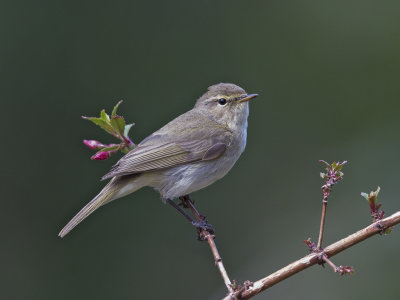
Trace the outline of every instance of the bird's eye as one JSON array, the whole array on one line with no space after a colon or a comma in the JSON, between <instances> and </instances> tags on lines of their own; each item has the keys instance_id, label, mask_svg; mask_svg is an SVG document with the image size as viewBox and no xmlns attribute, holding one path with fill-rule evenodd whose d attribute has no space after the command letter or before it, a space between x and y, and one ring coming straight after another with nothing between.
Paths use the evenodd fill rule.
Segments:
<instances>
[{"instance_id":1,"label":"bird's eye","mask_svg":"<svg viewBox=\"0 0 400 300\"><path fill-rule=\"evenodd\" d=\"M220 98L219 100L218 98L218 103L223 106L224 105L228 102L227 101L225 98Z\"/></svg>"}]
</instances>

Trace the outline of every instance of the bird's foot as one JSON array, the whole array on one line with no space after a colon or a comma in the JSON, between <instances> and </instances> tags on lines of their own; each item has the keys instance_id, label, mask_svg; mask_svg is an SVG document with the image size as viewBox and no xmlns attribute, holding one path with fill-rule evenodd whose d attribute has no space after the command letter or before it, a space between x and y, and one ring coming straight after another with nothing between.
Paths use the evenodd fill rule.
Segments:
<instances>
[{"instance_id":1,"label":"bird's foot","mask_svg":"<svg viewBox=\"0 0 400 300\"><path fill-rule=\"evenodd\" d=\"M198 240L203 241L207 239L207 236L211 235L213 236L215 232L212 225L208 223L208 222L204 216L201 216L202 220L200 221L193 221L192 224L196 227L198 236Z\"/></svg>"}]
</instances>

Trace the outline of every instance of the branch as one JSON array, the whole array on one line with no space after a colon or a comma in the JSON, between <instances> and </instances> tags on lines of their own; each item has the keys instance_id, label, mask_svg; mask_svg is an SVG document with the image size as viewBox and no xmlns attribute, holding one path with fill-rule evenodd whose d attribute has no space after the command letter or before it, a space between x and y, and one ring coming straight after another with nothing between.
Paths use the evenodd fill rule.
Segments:
<instances>
[{"instance_id":1,"label":"branch","mask_svg":"<svg viewBox=\"0 0 400 300\"><path fill-rule=\"evenodd\" d=\"M255 282L245 290L234 292L227 295L223 300L244 299L248 299L254 296L293 275L320 262L321 253L312 253L298 260L275 272L270 275ZM400 211L397 212L386 218L378 221L353 234L334 243L326 247L323 252L327 257L331 257L355 245L376 234L380 233L386 229L392 227L400 222Z\"/></svg>"},{"instance_id":2,"label":"branch","mask_svg":"<svg viewBox=\"0 0 400 300\"><path fill-rule=\"evenodd\" d=\"M198 230L199 238L207 241L211 249L216 264L227 288L229 293L223 300L248 299L287 278L315 264L321 264L326 263L330 265L334 271L342 274L350 274L354 271L352 267L348 266L336 266L329 258L350 247L378 233L382 235L389 233L394 225L400 223L400 211L383 220L384 212L380 210L381 205L377 199L380 188L368 194L360 193L369 203L371 215L373 219L373 224L325 248L322 247L328 198L334 185L343 178L342 168L348 161L328 163L320 159L320 162L326 166L326 173L320 173L320 176L325 180L325 184L321 187L323 192L322 210L318 242L316 246L310 239L304 241L310 249L312 253L296 261L268 276L253 283L249 281L245 281L243 286L237 285L235 281L231 282L222 261L215 243L212 227L207 222L205 218L196 209L188 196L180 197L184 204L190 208L197 221L196 222L181 209L172 201L170 203L188 218L192 223L199 223ZM114 108L110 117L103 109L98 117L82 117L91 121L115 137L122 141L118 144L111 144L107 145L95 140L84 140L84 144L90 148L99 151L90 159L99 160L103 160L108 158L119 150L126 154L136 146L131 140L128 135L130 129L134 124L126 124L124 118L116 114L118 108L122 101L120 101Z\"/></svg>"},{"instance_id":3,"label":"branch","mask_svg":"<svg viewBox=\"0 0 400 300\"><path fill-rule=\"evenodd\" d=\"M214 256L215 264L219 270L220 273L229 292L233 293L232 283L231 282L228 275L226 270L223 264L221 256L220 256L216 245L214 240L215 236L206 230L204 229L200 232L200 236L205 239L206 239L211 249L213 256ZM191 200L187 198L184 198L185 200L186 205L190 208L197 221L202 222L204 217L200 214L194 206Z\"/></svg>"}]
</instances>

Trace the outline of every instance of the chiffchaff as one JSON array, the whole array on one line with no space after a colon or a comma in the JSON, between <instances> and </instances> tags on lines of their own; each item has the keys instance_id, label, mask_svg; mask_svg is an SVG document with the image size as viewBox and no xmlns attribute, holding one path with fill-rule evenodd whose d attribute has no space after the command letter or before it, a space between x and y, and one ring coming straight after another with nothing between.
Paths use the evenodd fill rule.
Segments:
<instances>
[{"instance_id":1,"label":"chiffchaff","mask_svg":"<svg viewBox=\"0 0 400 300\"><path fill-rule=\"evenodd\" d=\"M248 94L239 86L229 83L221 83L209 87L207 92L198 99L193 109L179 116L146 138L132 150L119 160L102 179L111 179L101 192L82 209L60 232L58 236L63 237L84 219L101 206L111 201L132 193L145 186L151 186L160 193L163 200L171 202L172 199L188 195L209 185L226 175L233 166L245 148L247 133L247 120L249 112L248 101L258 94Z\"/></svg>"}]
</instances>

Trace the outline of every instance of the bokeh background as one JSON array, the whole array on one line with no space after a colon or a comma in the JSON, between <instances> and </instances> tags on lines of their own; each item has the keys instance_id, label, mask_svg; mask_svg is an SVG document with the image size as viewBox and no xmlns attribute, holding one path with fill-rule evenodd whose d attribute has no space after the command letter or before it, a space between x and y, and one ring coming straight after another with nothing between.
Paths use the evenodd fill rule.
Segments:
<instances>
[{"instance_id":1,"label":"bokeh background","mask_svg":"<svg viewBox=\"0 0 400 300\"><path fill-rule=\"evenodd\" d=\"M233 82L260 96L251 102L247 150L229 174L221 181L192 195L200 211L206 215L217 231L217 244L231 278L239 281L256 280L309 253L302 240L310 237L316 241L320 219L321 197L318 159L349 161L343 182L336 186L330 199L326 225L325 244L333 242L369 224L369 210L360 193L382 188L380 197L385 211L391 213L399 209L400 49L400 1L354 1L205 1L16 1L0 1L0 97L2 113L1 148L1 246L0 299L220 299L226 292L207 245L196 240L194 229L170 207L163 205L154 190L145 189L100 209L62 240L56 235L71 217L99 191L103 184L99 179L119 157L100 162L88 159L92 152L82 144L82 139L90 138L112 143L113 139L92 124L81 119L81 115L96 116L103 107L110 111L117 100L124 99L119 112L136 125L132 130L133 141L138 142L176 116L190 109L209 85L220 82ZM374 237L333 258L337 264L353 265L357 272L352 276L340 277L328 268L314 267L279 284L254 299L399 299L400 235L397 228L390 236Z\"/></svg>"}]
</instances>

